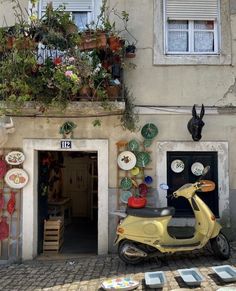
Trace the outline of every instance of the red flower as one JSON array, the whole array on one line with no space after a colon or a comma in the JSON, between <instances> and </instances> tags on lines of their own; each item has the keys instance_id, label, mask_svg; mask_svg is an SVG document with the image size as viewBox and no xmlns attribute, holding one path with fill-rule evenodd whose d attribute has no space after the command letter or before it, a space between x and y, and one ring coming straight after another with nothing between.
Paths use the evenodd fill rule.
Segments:
<instances>
[{"instance_id":1,"label":"red flower","mask_svg":"<svg viewBox=\"0 0 236 291\"><path fill-rule=\"evenodd\" d=\"M56 57L53 61L54 64L57 65L61 64L62 62L62 61L61 57Z\"/></svg>"}]
</instances>

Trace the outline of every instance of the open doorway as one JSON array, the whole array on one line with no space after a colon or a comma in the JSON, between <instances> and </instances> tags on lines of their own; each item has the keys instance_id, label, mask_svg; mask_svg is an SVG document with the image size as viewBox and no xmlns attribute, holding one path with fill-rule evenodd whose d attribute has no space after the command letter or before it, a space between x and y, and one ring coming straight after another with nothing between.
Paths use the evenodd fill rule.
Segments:
<instances>
[{"instance_id":1,"label":"open doorway","mask_svg":"<svg viewBox=\"0 0 236 291\"><path fill-rule=\"evenodd\" d=\"M60 253L65 254L97 253L98 235L97 223L98 213L98 177L97 152L77 151L63 152L65 151L38 151L38 254L43 253L44 227L44 219L62 217L64 229L62 243L60 249Z\"/></svg>"}]
</instances>

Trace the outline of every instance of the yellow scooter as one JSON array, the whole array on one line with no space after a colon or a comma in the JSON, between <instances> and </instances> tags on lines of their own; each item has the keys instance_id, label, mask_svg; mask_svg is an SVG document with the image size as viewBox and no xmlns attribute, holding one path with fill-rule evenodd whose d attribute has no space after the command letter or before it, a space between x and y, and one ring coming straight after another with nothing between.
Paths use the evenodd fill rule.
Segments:
<instances>
[{"instance_id":1,"label":"yellow scooter","mask_svg":"<svg viewBox=\"0 0 236 291\"><path fill-rule=\"evenodd\" d=\"M220 231L221 227L214 215L207 205L202 201L196 193L196 191L207 192L214 190L215 186L214 182L207 180L201 180L203 176L208 172L210 167L208 165L203 171L201 179L193 184L185 184L172 194L174 198L185 197L189 202L193 210L195 217L195 231L192 237L180 238L176 238L168 233L168 225L175 212L174 207L156 208L143 208L137 209L128 207L125 214L121 215L124 219L121 219L116 231L117 237L114 244L118 244L118 252L120 259L129 264L136 264L144 260L145 258L156 257L162 253L174 253L180 251L190 251L202 248L210 241L212 250L217 257L223 260L230 258L230 246L228 241L224 234Z\"/></svg>"}]
</instances>

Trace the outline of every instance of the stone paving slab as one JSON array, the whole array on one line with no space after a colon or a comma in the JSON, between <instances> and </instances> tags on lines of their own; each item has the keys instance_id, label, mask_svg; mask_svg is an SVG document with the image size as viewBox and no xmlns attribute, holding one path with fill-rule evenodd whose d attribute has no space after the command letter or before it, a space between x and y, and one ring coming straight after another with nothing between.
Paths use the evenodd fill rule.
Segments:
<instances>
[{"instance_id":1,"label":"stone paving slab","mask_svg":"<svg viewBox=\"0 0 236 291\"><path fill-rule=\"evenodd\" d=\"M102 291L101 284L105 279L127 276L139 281L141 285L135 290L161 290L165 291L170 290L175 291L196 290L215 291L213 290L226 291L236 291L236 283L224 284L212 270L211 267L217 265L228 264L236 267L236 244L232 244L232 254L230 259L223 262L215 258L209 249L187 253L162 256L161 263L152 259L135 266L127 265L120 260L117 255L97 256L84 256L68 260L33 260L18 264L4 265L0 265L0 290L9 291L52 291L56 290L65 291L71 291L75 290L84 291L93 291L97 290ZM177 271L178 269L196 267L205 278L200 287L195 287L189 288L182 280ZM144 273L146 272L161 271L165 272L167 283L163 289L152 289L145 286Z\"/></svg>"}]
</instances>

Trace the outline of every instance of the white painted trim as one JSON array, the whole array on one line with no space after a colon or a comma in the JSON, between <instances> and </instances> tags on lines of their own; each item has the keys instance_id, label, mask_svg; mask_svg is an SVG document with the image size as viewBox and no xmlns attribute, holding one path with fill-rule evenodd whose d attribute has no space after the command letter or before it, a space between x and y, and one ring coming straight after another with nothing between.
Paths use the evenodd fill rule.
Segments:
<instances>
[{"instance_id":1,"label":"white painted trim","mask_svg":"<svg viewBox=\"0 0 236 291\"><path fill-rule=\"evenodd\" d=\"M164 115L177 114L191 114L192 116L192 106L154 106L148 105L142 106L136 105L135 107L138 111L139 114L152 115L152 114L156 115L156 114L160 115L160 114ZM231 111L230 108L226 108L208 107L210 108L205 107L205 114L209 114L213 115L222 114L225 112L226 114L230 114L236 113L236 111L234 112ZM197 106L196 108L197 112L199 112L200 114L201 106Z\"/></svg>"},{"instance_id":2,"label":"white painted trim","mask_svg":"<svg viewBox=\"0 0 236 291\"><path fill-rule=\"evenodd\" d=\"M229 198L229 178L228 155L228 142L204 142L167 141L163 142L157 142L156 146L157 160L156 170L158 183L157 188L159 195L159 199L160 207L167 207L166 191L160 188L160 183L167 183L167 152L174 151L216 151L218 154L218 183L219 205L219 214L223 224L228 227L230 226ZM185 226L193 226L195 221L194 219L184 218L175 218L172 222L171 220L172 225Z\"/></svg>"},{"instance_id":3,"label":"white painted trim","mask_svg":"<svg viewBox=\"0 0 236 291\"><path fill-rule=\"evenodd\" d=\"M30 177L29 182L23 190L22 213L22 260L32 259L37 256L38 226L38 198L37 200L38 193L37 189L38 179L38 168L37 151L62 151L60 144L61 139L23 139L23 151L26 157L24 164L24 168L28 173ZM72 139L72 149L66 151L96 151L98 154L98 249L97 251L99 255L103 254L107 254L108 250L108 140L102 139Z\"/></svg>"}]
</instances>

